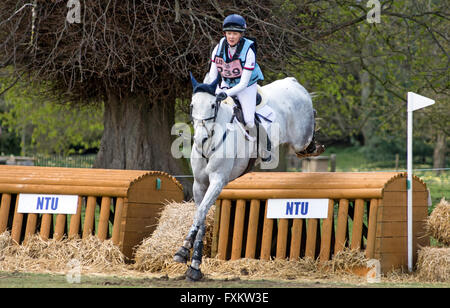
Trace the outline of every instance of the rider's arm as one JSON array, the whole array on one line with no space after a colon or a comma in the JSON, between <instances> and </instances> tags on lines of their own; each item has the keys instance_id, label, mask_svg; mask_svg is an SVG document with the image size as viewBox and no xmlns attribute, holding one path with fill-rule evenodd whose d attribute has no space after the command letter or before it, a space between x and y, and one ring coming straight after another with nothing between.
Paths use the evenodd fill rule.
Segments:
<instances>
[{"instance_id":1,"label":"rider's arm","mask_svg":"<svg viewBox=\"0 0 450 308\"><path fill-rule=\"evenodd\" d=\"M229 96L233 96L237 94L241 91L247 88L249 82L253 71L255 67L255 61L256 63L255 56L253 50L249 49L247 54L246 61L244 65L243 70L240 81L237 85L230 89L225 90L225 93Z\"/></svg>"},{"instance_id":2,"label":"rider's arm","mask_svg":"<svg viewBox=\"0 0 450 308\"><path fill-rule=\"evenodd\" d=\"M210 69L208 74L208 78L209 82L216 80L218 73L217 67L215 63L215 56L217 52L218 44L214 49L211 56L211 64Z\"/></svg>"}]
</instances>

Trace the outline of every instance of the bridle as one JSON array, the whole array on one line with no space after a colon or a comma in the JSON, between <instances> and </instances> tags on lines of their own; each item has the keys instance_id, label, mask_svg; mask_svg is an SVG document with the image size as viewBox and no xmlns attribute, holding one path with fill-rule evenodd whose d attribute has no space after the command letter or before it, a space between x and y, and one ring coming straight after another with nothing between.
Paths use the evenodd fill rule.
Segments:
<instances>
[{"instance_id":1,"label":"bridle","mask_svg":"<svg viewBox=\"0 0 450 308\"><path fill-rule=\"evenodd\" d=\"M192 113L193 105L190 106L190 117L191 123L194 123L194 120L199 121L200 125L204 127L207 133L208 137L202 140L201 151L199 151L197 144L194 143L194 148L201 154L203 158L208 160L210 156L214 153L217 148L219 148L226 139L229 131L228 127L226 127L225 131L219 143L213 146L210 151L209 155L205 155L204 150L203 152L205 142L210 139L214 136L215 131L214 129L208 130L207 125L206 127L206 122L212 120L215 124L221 103L220 101L216 101L212 107L214 110L214 114L211 116L206 118L200 119L193 117ZM229 123L233 123L235 116L234 112Z\"/></svg>"}]
</instances>

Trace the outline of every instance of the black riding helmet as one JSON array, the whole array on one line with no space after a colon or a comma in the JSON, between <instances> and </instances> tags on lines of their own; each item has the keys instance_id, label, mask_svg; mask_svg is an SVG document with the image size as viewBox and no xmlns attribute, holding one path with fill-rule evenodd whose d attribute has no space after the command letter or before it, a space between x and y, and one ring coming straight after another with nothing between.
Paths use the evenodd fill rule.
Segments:
<instances>
[{"instance_id":1,"label":"black riding helmet","mask_svg":"<svg viewBox=\"0 0 450 308\"><path fill-rule=\"evenodd\" d=\"M243 32L246 30L247 26L244 18L241 16L237 14L233 14L226 17L223 22L223 31L228 31Z\"/></svg>"}]
</instances>

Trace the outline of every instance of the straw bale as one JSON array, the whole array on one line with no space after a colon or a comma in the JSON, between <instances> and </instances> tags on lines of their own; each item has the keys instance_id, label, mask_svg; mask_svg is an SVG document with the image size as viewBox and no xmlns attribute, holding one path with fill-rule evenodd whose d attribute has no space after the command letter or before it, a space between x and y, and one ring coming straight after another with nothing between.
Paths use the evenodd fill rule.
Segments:
<instances>
[{"instance_id":1,"label":"straw bale","mask_svg":"<svg viewBox=\"0 0 450 308\"><path fill-rule=\"evenodd\" d=\"M74 259L78 260L83 272L109 272L121 270L125 265L125 258L117 246L113 244L111 240L100 241L97 237L93 236L83 239L76 238L72 239L63 238L62 240L44 240L37 234L31 236L21 245L14 244L8 231L0 235L0 270L9 271L25 271L40 272L44 271L55 272L65 272L70 261Z\"/></svg>"},{"instance_id":2,"label":"straw bale","mask_svg":"<svg viewBox=\"0 0 450 308\"><path fill-rule=\"evenodd\" d=\"M350 271L355 268L366 267L368 259L366 257L364 252L357 249L352 249L346 248L341 251L337 252L330 261L325 262L325 265L330 267L333 272L343 272Z\"/></svg>"},{"instance_id":3,"label":"straw bale","mask_svg":"<svg viewBox=\"0 0 450 308\"><path fill-rule=\"evenodd\" d=\"M433 211L427 219L426 226L428 233L438 241L446 246L450 246L450 203L445 200L445 198L442 198L439 204L437 204Z\"/></svg>"},{"instance_id":4,"label":"straw bale","mask_svg":"<svg viewBox=\"0 0 450 308\"><path fill-rule=\"evenodd\" d=\"M182 243L188 232L193 222L196 208L195 203L191 202L181 202L183 203L172 202L165 206L161 214L157 227L150 237L146 238L137 248L135 252L135 265L136 269L145 271L156 272L164 268L173 267L172 262L173 256ZM205 242L203 253L204 256L210 256L211 252L212 232L214 216L214 207L212 207L207 216L206 223L206 229L204 241Z\"/></svg>"},{"instance_id":5,"label":"straw bale","mask_svg":"<svg viewBox=\"0 0 450 308\"><path fill-rule=\"evenodd\" d=\"M316 278L323 278L329 274L321 267L317 261L310 258L300 259L296 260L280 259L263 260L243 258L241 259L224 261L214 258L206 258L202 265L202 271L206 274L212 277L223 278L241 277L249 279L280 279L289 280L305 278L313 279Z\"/></svg>"},{"instance_id":6,"label":"straw bale","mask_svg":"<svg viewBox=\"0 0 450 308\"><path fill-rule=\"evenodd\" d=\"M0 234L0 261L3 260L5 253L6 255L7 249L11 244L11 237L9 231L6 231Z\"/></svg>"},{"instance_id":7,"label":"straw bale","mask_svg":"<svg viewBox=\"0 0 450 308\"><path fill-rule=\"evenodd\" d=\"M418 258L417 265L418 275L420 279L435 282L450 282L450 247L425 247L418 251Z\"/></svg>"}]
</instances>

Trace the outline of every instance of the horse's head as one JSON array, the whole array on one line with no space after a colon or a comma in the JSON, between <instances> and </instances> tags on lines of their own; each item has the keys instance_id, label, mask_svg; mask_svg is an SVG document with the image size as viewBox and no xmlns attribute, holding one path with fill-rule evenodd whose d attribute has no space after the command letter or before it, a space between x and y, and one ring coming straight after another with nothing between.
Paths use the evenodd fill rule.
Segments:
<instances>
[{"instance_id":1,"label":"horse's head","mask_svg":"<svg viewBox=\"0 0 450 308\"><path fill-rule=\"evenodd\" d=\"M219 76L215 81L210 84L197 82L191 73L191 79L193 87L193 94L190 106L190 114L194 128L194 142L197 146L201 147L204 142L213 135L216 120L220 105L216 102L215 93L216 88L219 81Z\"/></svg>"}]
</instances>

